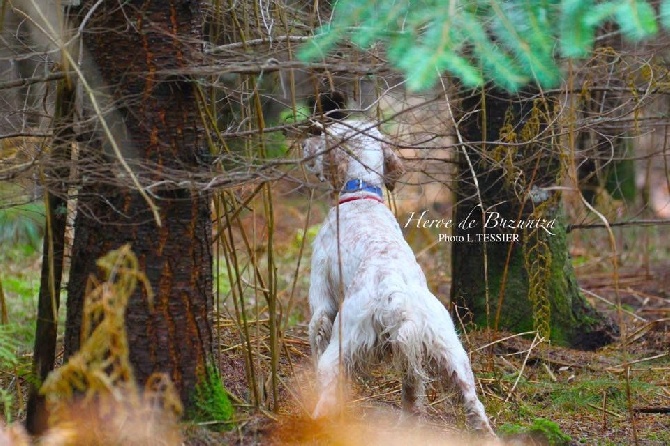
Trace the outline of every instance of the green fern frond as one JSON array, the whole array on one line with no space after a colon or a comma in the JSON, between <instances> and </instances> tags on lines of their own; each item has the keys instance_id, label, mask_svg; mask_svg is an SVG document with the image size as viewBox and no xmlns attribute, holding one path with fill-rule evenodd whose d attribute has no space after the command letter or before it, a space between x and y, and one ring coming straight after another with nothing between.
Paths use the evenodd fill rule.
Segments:
<instances>
[{"instance_id":1,"label":"green fern frond","mask_svg":"<svg viewBox=\"0 0 670 446\"><path fill-rule=\"evenodd\" d=\"M0 368L14 367L18 362L17 352L20 346L18 339L16 335L16 330L14 326L10 324L0 325Z\"/></svg>"}]
</instances>

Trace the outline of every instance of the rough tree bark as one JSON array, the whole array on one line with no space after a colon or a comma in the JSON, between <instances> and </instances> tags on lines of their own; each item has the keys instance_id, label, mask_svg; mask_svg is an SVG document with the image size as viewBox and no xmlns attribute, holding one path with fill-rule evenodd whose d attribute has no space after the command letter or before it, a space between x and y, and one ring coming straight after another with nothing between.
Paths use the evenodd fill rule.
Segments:
<instances>
[{"instance_id":1,"label":"rough tree bark","mask_svg":"<svg viewBox=\"0 0 670 446\"><path fill-rule=\"evenodd\" d=\"M586 349L595 349L612 341L616 331L610 320L595 311L580 293L569 258L565 226L561 218L560 194L550 187L560 184L561 168L557 143L548 124L553 119L553 100L529 93L514 95L488 88L464 99L462 104L463 116L459 126L465 153L459 153L459 179L454 221L460 223L453 235L465 237L466 242L453 243L453 269L452 302L467 309L477 324L517 332L534 330L558 343ZM514 228L510 221L531 222L529 228ZM509 237L503 241L495 240L498 236Z\"/></svg>"},{"instance_id":2,"label":"rough tree bark","mask_svg":"<svg viewBox=\"0 0 670 446\"><path fill-rule=\"evenodd\" d=\"M152 198L157 206L162 225L158 226L146 200L133 187L128 174L119 164L105 136L97 127L81 150L79 167L84 182L79 195L68 295L65 346L66 357L78 350L82 311L86 282L90 274L96 273L95 260L109 251L129 242L156 294L151 311L144 290L137 290L130 300L126 317L131 362L141 385L154 372L168 372L176 385L187 408L198 380L204 376L212 348L211 310L212 306L212 268L210 198L208 193L174 186L154 189ZM92 6L96 8L86 24L83 39L93 64L99 72L99 84L106 86L99 96L114 104L114 112L105 115L128 162L142 181L161 180L167 172L198 170L205 146L195 82L187 77L163 74L162 70L182 68L200 61L202 44L200 2L193 0L133 0L123 2L85 2L79 17L86 17ZM113 181L108 183L86 181L87 172L100 172L102 168ZM127 181L127 186L117 185L118 181ZM84 73L93 76L93 69Z\"/></svg>"}]
</instances>

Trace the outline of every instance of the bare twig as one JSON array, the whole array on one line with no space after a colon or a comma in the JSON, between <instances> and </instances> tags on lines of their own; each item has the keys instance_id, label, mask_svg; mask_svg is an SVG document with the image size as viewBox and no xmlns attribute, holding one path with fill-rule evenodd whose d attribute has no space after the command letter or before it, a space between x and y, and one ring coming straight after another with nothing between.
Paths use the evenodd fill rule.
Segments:
<instances>
[{"instance_id":1,"label":"bare twig","mask_svg":"<svg viewBox=\"0 0 670 446\"><path fill-rule=\"evenodd\" d=\"M656 414L670 414L670 407L640 407L638 408L634 408L633 411L637 413Z\"/></svg>"},{"instance_id":2,"label":"bare twig","mask_svg":"<svg viewBox=\"0 0 670 446\"><path fill-rule=\"evenodd\" d=\"M0 82L0 90L13 88L24 87L39 83L58 81L63 79L69 76L75 72L65 72L61 71L59 72L55 72L45 76L39 76L26 78L22 78L10 81Z\"/></svg>"},{"instance_id":3,"label":"bare twig","mask_svg":"<svg viewBox=\"0 0 670 446\"><path fill-rule=\"evenodd\" d=\"M633 226L637 227L658 226L663 226L670 225L670 220L664 219L642 219L638 220L633 220L622 222L616 222L596 224L569 224L566 229L567 234L576 229L599 229L615 227L620 227Z\"/></svg>"},{"instance_id":4,"label":"bare twig","mask_svg":"<svg viewBox=\"0 0 670 446\"><path fill-rule=\"evenodd\" d=\"M266 38L261 38L244 41L246 42L235 42L227 44L215 46L204 50L206 54L215 54L221 52L235 50L252 46L267 44L270 45L270 39ZM272 43L289 42L304 42L314 37L310 36L295 36L288 35L284 36L276 36L272 37Z\"/></svg>"},{"instance_id":5,"label":"bare twig","mask_svg":"<svg viewBox=\"0 0 670 446\"><path fill-rule=\"evenodd\" d=\"M521 368L518 373L514 383L507 396L504 401L506 404L512 396L520 380L523 375L527 362L534 348L538 346L541 343L545 340L537 334L536 335L527 351L527 353L522 364Z\"/></svg>"}]
</instances>

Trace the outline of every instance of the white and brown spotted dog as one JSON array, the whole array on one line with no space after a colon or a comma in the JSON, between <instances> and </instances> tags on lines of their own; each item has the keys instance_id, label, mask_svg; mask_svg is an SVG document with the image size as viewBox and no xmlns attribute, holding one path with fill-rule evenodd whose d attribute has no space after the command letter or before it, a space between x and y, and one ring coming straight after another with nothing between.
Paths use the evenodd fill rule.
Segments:
<instances>
[{"instance_id":1,"label":"white and brown spotted dog","mask_svg":"<svg viewBox=\"0 0 670 446\"><path fill-rule=\"evenodd\" d=\"M482 403L477 398L474 378L469 359L458 337L450 315L441 302L428 289L426 279L402 233L396 219L384 202L382 187L392 188L403 171L401 162L373 122L344 119L328 124L320 135L307 138L302 144L306 167L322 180L327 180L339 194L338 205L331 209L314 242L309 297L312 315L309 330L312 352L317 364L317 376L320 396L312 417L321 417L331 412L338 402L337 385L340 373L340 360L347 375L389 356L393 358L393 364L403 373L402 390L403 409L415 413L422 413L426 382L429 377L456 386L462 396L470 427L494 436Z\"/></svg>"}]
</instances>

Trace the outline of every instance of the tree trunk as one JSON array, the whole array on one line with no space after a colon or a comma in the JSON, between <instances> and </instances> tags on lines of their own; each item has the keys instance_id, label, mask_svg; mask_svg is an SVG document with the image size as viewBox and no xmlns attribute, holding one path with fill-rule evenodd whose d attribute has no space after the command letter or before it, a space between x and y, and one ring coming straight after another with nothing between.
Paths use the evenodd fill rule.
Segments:
<instances>
[{"instance_id":1,"label":"tree trunk","mask_svg":"<svg viewBox=\"0 0 670 446\"><path fill-rule=\"evenodd\" d=\"M47 427L44 397L39 394L39 387L54 368L57 338L58 313L64 262L65 234L67 223L67 181L70 171L71 145L74 140L74 135L72 125L75 107L75 92L69 79L59 82L53 126L55 136L51 146L51 156L44 176L52 180L46 183L46 228L44 236L41 274L32 371L35 379L31 383L27 406L26 428L33 435L42 434Z\"/></svg>"},{"instance_id":2,"label":"tree trunk","mask_svg":"<svg viewBox=\"0 0 670 446\"><path fill-rule=\"evenodd\" d=\"M176 385L187 408L198 380L204 376L212 348L211 312L212 308L212 269L210 197L208 193L175 186L164 186L152 189L152 200L158 206L159 226L146 199L132 185L127 169L120 165L108 139L98 131L82 148L80 169L84 184L79 194L68 296L65 347L66 357L78 350L84 295L89 275L96 272L95 259L129 242L155 292L152 311L144 290L138 289L130 299L126 317L131 362L140 385L154 372L168 372ZM195 82L183 76L164 74L163 70L179 69L200 61L202 45L200 3L192 0L145 0L100 3L88 21L83 38L106 95L114 104L114 112L104 114L125 158L141 181L163 180L168 173L196 171L205 146ZM82 8L81 17L85 17L94 1ZM88 180L98 177L106 182Z\"/></svg>"},{"instance_id":3,"label":"tree trunk","mask_svg":"<svg viewBox=\"0 0 670 446\"><path fill-rule=\"evenodd\" d=\"M528 93L517 96L492 89L487 89L462 100L463 118L458 129L464 143L458 166L460 172L454 221L459 223L453 234L464 240L453 244L453 269L452 302L467 309L478 325L519 332L534 330L560 344L594 350L612 341L616 330L609 319L595 312L580 293L568 253L566 230L562 217L559 192L550 188L560 183L561 169L557 140L548 124L553 118L554 102L550 99Z\"/></svg>"}]
</instances>

